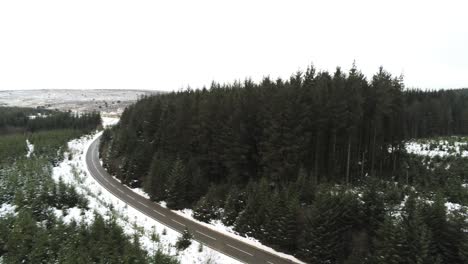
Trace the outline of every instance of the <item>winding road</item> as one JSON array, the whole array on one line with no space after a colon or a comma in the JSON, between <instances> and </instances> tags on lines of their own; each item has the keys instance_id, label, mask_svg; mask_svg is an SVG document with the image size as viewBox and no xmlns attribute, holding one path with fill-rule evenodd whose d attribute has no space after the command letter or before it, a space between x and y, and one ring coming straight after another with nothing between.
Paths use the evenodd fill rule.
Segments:
<instances>
[{"instance_id":1,"label":"winding road","mask_svg":"<svg viewBox=\"0 0 468 264\"><path fill-rule=\"evenodd\" d=\"M105 188L119 199L160 223L176 231L181 232L186 228L190 231L194 238L196 240L213 249L245 263L260 263L277 264L296 263L291 260L283 258L275 254L268 252L257 247L214 230L189 219L183 217L166 208L147 199L135 193L109 175L100 163L98 154L99 138L97 138L90 146L86 155L86 162L91 175Z\"/></svg>"}]
</instances>

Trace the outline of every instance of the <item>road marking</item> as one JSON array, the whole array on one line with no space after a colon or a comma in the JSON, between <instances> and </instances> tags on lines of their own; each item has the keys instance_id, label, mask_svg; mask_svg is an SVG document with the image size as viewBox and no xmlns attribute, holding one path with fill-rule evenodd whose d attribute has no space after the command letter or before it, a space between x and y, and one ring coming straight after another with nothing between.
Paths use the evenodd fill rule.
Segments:
<instances>
[{"instance_id":1,"label":"road marking","mask_svg":"<svg viewBox=\"0 0 468 264\"><path fill-rule=\"evenodd\" d=\"M165 217L166 215L159 212L160 211L154 210L153 209L154 212L160 215Z\"/></svg>"},{"instance_id":2,"label":"road marking","mask_svg":"<svg viewBox=\"0 0 468 264\"><path fill-rule=\"evenodd\" d=\"M173 219L170 219L180 225L184 226L185 228L186 225L179 222Z\"/></svg>"},{"instance_id":3,"label":"road marking","mask_svg":"<svg viewBox=\"0 0 468 264\"><path fill-rule=\"evenodd\" d=\"M139 202L140 204L147 208L149 208L148 205L145 204L141 202Z\"/></svg>"},{"instance_id":4,"label":"road marking","mask_svg":"<svg viewBox=\"0 0 468 264\"><path fill-rule=\"evenodd\" d=\"M128 196L128 197L135 201L137 200L133 197L129 195Z\"/></svg>"},{"instance_id":5,"label":"road marking","mask_svg":"<svg viewBox=\"0 0 468 264\"><path fill-rule=\"evenodd\" d=\"M105 179L105 176L100 172L98 168L99 168L95 162L95 153L98 153L96 148L97 147L93 146L88 149L88 153L90 153L91 161L90 163L87 162L88 169L89 168L93 168L89 165L93 165L95 170L96 174L94 174L90 171L91 176L100 183L102 182L96 177L94 176L98 175L102 178L100 179ZM246 263L246 262L241 260L235 256L231 255L226 252L227 255L239 261L239 262ZM166 217L166 215L158 211L153 209L154 212L164 217ZM115 193L111 190L107 189L105 185L101 185L116 197L117 197ZM135 207L134 208L147 216L152 217L151 216ZM169 228L177 232L181 232L168 225L166 225ZM164 225L165 225L165 224L155 218L152 218L156 221ZM242 251L242 252L252 256L252 255L246 252ZM124 193L121 189L116 189L118 190L123 193ZM174 220L172 220L179 224L184 225ZM97 139L96 141L92 143L96 145ZM208 248L209 247L215 250L215 249L211 247L208 244ZM127 203L124 199L123 202ZM134 199L134 198L127 195L131 198ZM128 203L131 207L132 205Z\"/></svg>"},{"instance_id":6,"label":"road marking","mask_svg":"<svg viewBox=\"0 0 468 264\"><path fill-rule=\"evenodd\" d=\"M239 251L248 255L252 256L254 255L250 253L240 249L229 244L226 244L226 245Z\"/></svg>"},{"instance_id":7,"label":"road marking","mask_svg":"<svg viewBox=\"0 0 468 264\"><path fill-rule=\"evenodd\" d=\"M125 192L120 189L117 189L119 192L123 193Z\"/></svg>"},{"instance_id":8,"label":"road marking","mask_svg":"<svg viewBox=\"0 0 468 264\"><path fill-rule=\"evenodd\" d=\"M215 238L210 236L199 231L197 231L195 232L205 236L214 240L218 240Z\"/></svg>"},{"instance_id":9,"label":"road marking","mask_svg":"<svg viewBox=\"0 0 468 264\"><path fill-rule=\"evenodd\" d=\"M269 261L267 261L267 263L271 264L275 264L273 262Z\"/></svg>"}]
</instances>

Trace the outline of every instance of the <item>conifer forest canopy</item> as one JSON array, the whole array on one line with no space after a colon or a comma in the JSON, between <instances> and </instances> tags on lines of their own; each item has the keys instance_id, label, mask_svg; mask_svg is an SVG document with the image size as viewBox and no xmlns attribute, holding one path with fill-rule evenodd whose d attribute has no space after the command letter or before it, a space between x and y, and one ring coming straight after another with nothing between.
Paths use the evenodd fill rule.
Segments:
<instances>
[{"instance_id":1,"label":"conifer forest canopy","mask_svg":"<svg viewBox=\"0 0 468 264\"><path fill-rule=\"evenodd\" d=\"M219 219L242 234L252 236L266 244L312 263L386 263L392 259L401 259L401 263L467 263L466 217L448 214L444 206L445 198L466 205L467 199L466 189L455 194L451 184L466 182L466 172L442 178L434 172L427 169L405 151L405 142L412 139L468 134L468 90L425 91L405 88L402 77L396 77L381 68L368 80L354 65L348 73L337 68L335 72L317 71L313 66L284 80L265 78L259 83L248 80L226 84L213 83L209 89L187 90L145 97L125 110L118 125L105 131L101 139L100 151L105 167L125 183L141 185L154 201L165 200L172 209L193 208L195 218L207 222L213 219ZM394 207L406 201L396 218ZM434 202L426 204L420 200L424 197ZM465 166L463 162L454 162L455 166Z\"/></svg>"}]
</instances>

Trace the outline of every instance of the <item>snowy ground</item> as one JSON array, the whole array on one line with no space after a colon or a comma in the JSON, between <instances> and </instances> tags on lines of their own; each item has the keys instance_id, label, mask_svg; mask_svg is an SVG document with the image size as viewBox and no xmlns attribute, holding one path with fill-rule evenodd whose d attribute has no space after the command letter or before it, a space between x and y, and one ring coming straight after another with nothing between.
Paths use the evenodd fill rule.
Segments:
<instances>
[{"instance_id":1,"label":"snowy ground","mask_svg":"<svg viewBox=\"0 0 468 264\"><path fill-rule=\"evenodd\" d=\"M174 212L182 216L191 220L199 223L207 227L229 236L237 239L254 246L263 250L277 255L283 258L288 259L296 263L304 263L293 256L283 253L276 251L270 247L264 245L256 239L251 237L244 237L240 235L234 230L232 226L227 226L223 224L220 220L213 220L209 223L202 222L197 220L193 218L193 211L190 209L183 209L185 210L175 211Z\"/></svg>"},{"instance_id":2,"label":"snowy ground","mask_svg":"<svg viewBox=\"0 0 468 264\"><path fill-rule=\"evenodd\" d=\"M468 143L465 138L454 138L454 141L442 140L422 140L407 142L405 145L406 151L411 154L416 154L416 155L432 157L438 156L442 157L451 156L455 156L468 157Z\"/></svg>"},{"instance_id":3,"label":"snowy ground","mask_svg":"<svg viewBox=\"0 0 468 264\"><path fill-rule=\"evenodd\" d=\"M407 142L405 145L406 150L408 153L417 155L423 157L433 158L438 156L439 157L450 157L448 156L464 157L462 158L468 157L468 138L460 137L452 137L447 139L422 139L414 141ZM448 212L460 211L468 217L468 207L456 203L446 202L445 205ZM462 184L463 188L468 188L468 184ZM403 208L405 203L406 197L405 199L400 207ZM446 170L450 169L450 164L445 167ZM434 201L425 201L431 203Z\"/></svg>"},{"instance_id":4,"label":"snowy ground","mask_svg":"<svg viewBox=\"0 0 468 264\"><path fill-rule=\"evenodd\" d=\"M61 177L63 181L76 187L77 191L87 197L89 201L89 210L83 210L76 208L67 209L65 213L61 210L55 210L56 216L62 216L65 222L73 220L82 221L88 223L92 221L94 212L97 212L107 218L113 215L117 218L118 224L122 226L125 232L130 235L137 233L141 236L141 244L150 253L159 248L164 252L177 257L181 263L241 263L203 245L201 253L200 250L200 245L197 241L192 241L192 245L183 252L177 252L174 246L178 237L181 236L177 232L161 224L121 201L97 183L87 170L85 162L85 154L90 144L100 133L95 134L83 137L68 143L69 152L65 153L65 160L53 169L53 178L58 181ZM152 241L151 238L154 233L158 234L159 238L159 242Z\"/></svg>"},{"instance_id":5,"label":"snowy ground","mask_svg":"<svg viewBox=\"0 0 468 264\"><path fill-rule=\"evenodd\" d=\"M119 119L108 115L102 115L102 123L104 128L107 128L111 126L116 125L119 121Z\"/></svg>"},{"instance_id":6,"label":"snowy ground","mask_svg":"<svg viewBox=\"0 0 468 264\"><path fill-rule=\"evenodd\" d=\"M9 204L5 203L0 205L0 218L4 217L8 215L12 215L16 214L15 212L16 206Z\"/></svg>"}]
</instances>

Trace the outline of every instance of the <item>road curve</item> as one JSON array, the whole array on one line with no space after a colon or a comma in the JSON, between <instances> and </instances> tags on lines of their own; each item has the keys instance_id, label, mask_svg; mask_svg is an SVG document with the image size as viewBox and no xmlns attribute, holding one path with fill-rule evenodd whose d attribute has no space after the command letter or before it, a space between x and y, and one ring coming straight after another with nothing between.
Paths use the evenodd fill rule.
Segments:
<instances>
[{"instance_id":1,"label":"road curve","mask_svg":"<svg viewBox=\"0 0 468 264\"><path fill-rule=\"evenodd\" d=\"M98 155L99 136L90 146L86 155L86 163L89 171L94 178L105 188L115 196L124 202L148 216L166 226L179 232L181 232L186 228L190 231L194 238L196 240L213 249L245 263L260 263L277 264L296 263L291 260L286 259L229 236L209 228L191 220L183 217L166 208L163 207L135 193L109 175L105 169L101 166Z\"/></svg>"}]
</instances>

